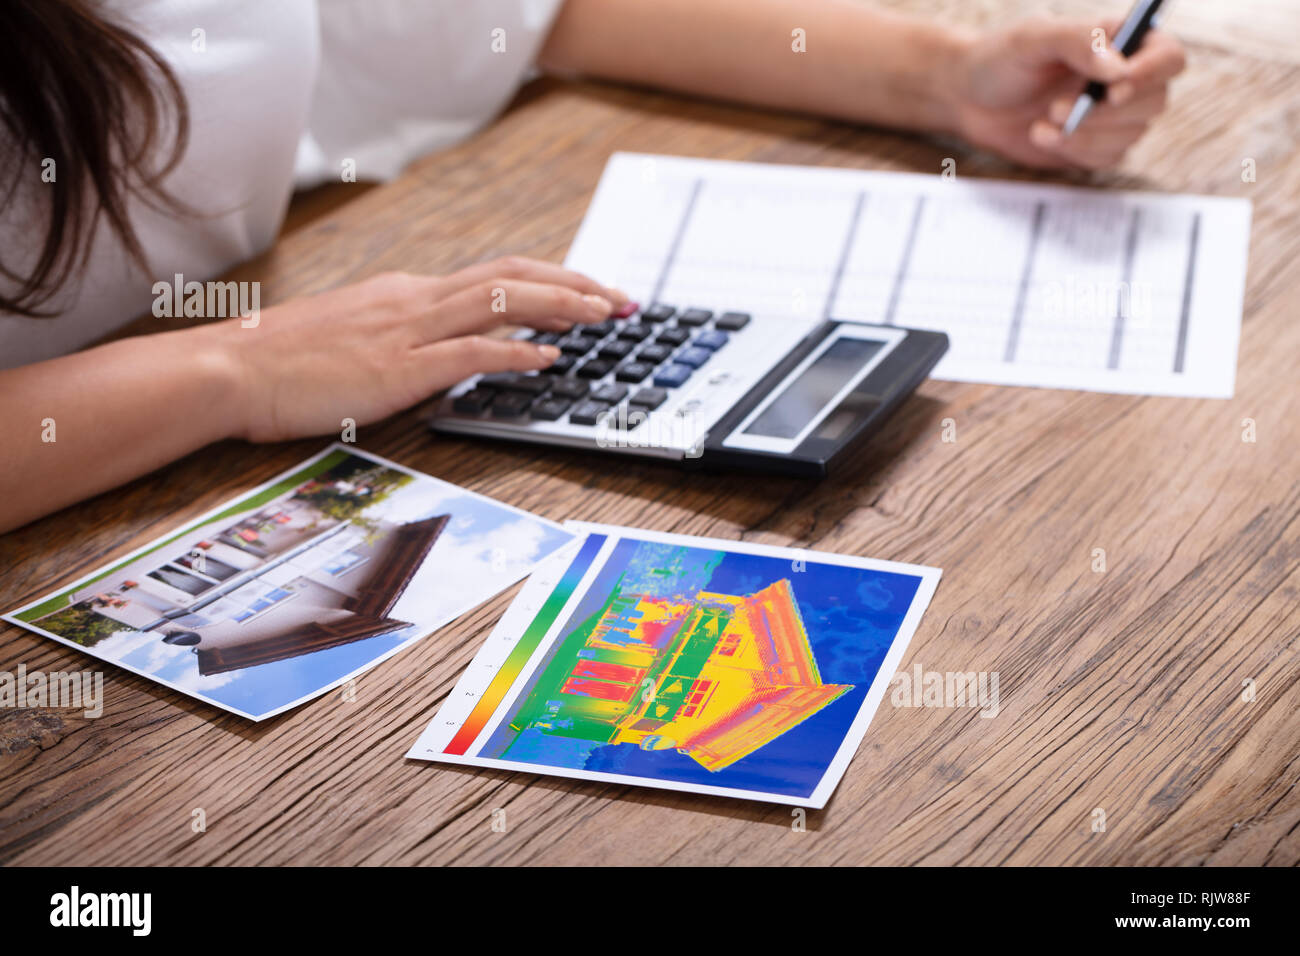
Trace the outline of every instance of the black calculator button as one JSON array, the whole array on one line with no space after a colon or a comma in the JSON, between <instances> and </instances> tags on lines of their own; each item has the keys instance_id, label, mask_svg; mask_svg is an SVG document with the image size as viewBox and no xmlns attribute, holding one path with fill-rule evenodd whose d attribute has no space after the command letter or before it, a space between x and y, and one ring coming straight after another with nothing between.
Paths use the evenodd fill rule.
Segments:
<instances>
[{"instance_id":1,"label":"black calculator button","mask_svg":"<svg viewBox=\"0 0 1300 956\"><path fill-rule=\"evenodd\" d=\"M647 326L636 324L629 324L619 331L618 338L632 342L639 342L651 335L653 330Z\"/></svg>"},{"instance_id":2,"label":"black calculator button","mask_svg":"<svg viewBox=\"0 0 1300 956\"><path fill-rule=\"evenodd\" d=\"M581 425L595 425L608 410L609 406L603 403L592 401L584 401L574 408L569 419L571 423Z\"/></svg>"},{"instance_id":3,"label":"black calculator button","mask_svg":"<svg viewBox=\"0 0 1300 956\"><path fill-rule=\"evenodd\" d=\"M518 374L514 373L497 373L482 376L476 386L511 392L520 392L535 396L547 390L550 385L550 380L544 377Z\"/></svg>"},{"instance_id":4,"label":"black calculator button","mask_svg":"<svg viewBox=\"0 0 1300 956\"><path fill-rule=\"evenodd\" d=\"M490 389L476 387L455 398L452 405L454 411L463 414L477 414L483 411L490 403L496 392Z\"/></svg>"},{"instance_id":5,"label":"black calculator button","mask_svg":"<svg viewBox=\"0 0 1300 956\"><path fill-rule=\"evenodd\" d=\"M620 367L615 374L617 380L625 382L640 382L648 376L654 368L652 364L641 362L629 362Z\"/></svg>"},{"instance_id":6,"label":"black calculator button","mask_svg":"<svg viewBox=\"0 0 1300 956\"><path fill-rule=\"evenodd\" d=\"M666 345L658 344L650 344L641 349L636 357L637 361L648 363L653 365L658 364L668 358L672 352L672 348Z\"/></svg>"},{"instance_id":7,"label":"black calculator button","mask_svg":"<svg viewBox=\"0 0 1300 956\"><path fill-rule=\"evenodd\" d=\"M579 326L575 327L572 331L583 336L592 337L603 338L612 332L616 330L616 323L611 320L606 320L599 323Z\"/></svg>"},{"instance_id":8,"label":"black calculator button","mask_svg":"<svg viewBox=\"0 0 1300 956\"><path fill-rule=\"evenodd\" d=\"M662 388L674 388L684 384L694 370L691 366L673 363L659 369L656 373L653 381L655 386Z\"/></svg>"},{"instance_id":9,"label":"black calculator button","mask_svg":"<svg viewBox=\"0 0 1300 956\"><path fill-rule=\"evenodd\" d=\"M618 340L614 340L603 345L597 353L599 357L608 359L619 360L625 358L632 351L635 346L632 342Z\"/></svg>"},{"instance_id":10,"label":"black calculator button","mask_svg":"<svg viewBox=\"0 0 1300 956\"><path fill-rule=\"evenodd\" d=\"M665 321L673 316L676 311L675 307L659 303L656 303L642 310L641 316L643 321L650 322L660 322Z\"/></svg>"},{"instance_id":11,"label":"black calculator button","mask_svg":"<svg viewBox=\"0 0 1300 956\"><path fill-rule=\"evenodd\" d=\"M668 393L664 388L641 388L628 399L630 406L638 406L650 409L655 409L667 399Z\"/></svg>"},{"instance_id":12,"label":"black calculator button","mask_svg":"<svg viewBox=\"0 0 1300 956\"><path fill-rule=\"evenodd\" d=\"M717 318L715 325L717 329L728 332L741 330L750 322L751 318L750 314L738 312L726 312Z\"/></svg>"},{"instance_id":13,"label":"black calculator button","mask_svg":"<svg viewBox=\"0 0 1300 956\"><path fill-rule=\"evenodd\" d=\"M538 402L531 409L531 417L536 420L555 421L562 417L571 404L568 400L557 398L549 398Z\"/></svg>"},{"instance_id":14,"label":"black calculator button","mask_svg":"<svg viewBox=\"0 0 1300 956\"><path fill-rule=\"evenodd\" d=\"M604 377L613 367L613 363L607 360L602 360L598 359L589 361L578 368L575 373L578 377L589 379L598 379Z\"/></svg>"},{"instance_id":15,"label":"black calculator button","mask_svg":"<svg viewBox=\"0 0 1300 956\"><path fill-rule=\"evenodd\" d=\"M503 390L521 392L535 396L542 394L551 386L550 378L536 375L517 375L510 384L502 386Z\"/></svg>"},{"instance_id":16,"label":"black calculator button","mask_svg":"<svg viewBox=\"0 0 1300 956\"><path fill-rule=\"evenodd\" d=\"M521 392L536 396L547 390L550 385L550 380L544 377L514 373L496 373L482 376L475 386L513 392Z\"/></svg>"},{"instance_id":17,"label":"black calculator button","mask_svg":"<svg viewBox=\"0 0 1300 956\"><path fill-rule=\"evenodd\" d=\"M519 392L505 392L498 395L492 403L491 412L494 417L503 418L517 417L525 412L533 400L533 396Z\"/></svg>"},{"instance_id":18,"label":"black calculator button","mask_svg":"<svg viewBox=\"0 0 1300 956\"><path fill-rule=\"evenodd\" d=\"M686 329L680 328L668 328L661 331L657 337L657 341L671 346L678 346L689 340L690 334Z\"/></svg>"},{"instance_id":19,"label":"black calculator button","mask_svg":"<svg viewBox=\"0 0 1300 956\"><path fill-rule=\"evenodd\" d=\"M536 331L528 338L531 342L541 345L555 344L560 338L558 334L547 332Z\"/></svg>"},{"instance_id":20,"label":"black calculator button","mask_svg":"<svg viewBox=\"0 0 1300 956\"><path fill-rule=\"evenodd\" d=\"M576 399L585 397L590 387L586 381L576 379L564 378L552 382L551 391L554 396L567 399Z\"/></svg>"},{"instance_id":21,"label":"black calculator button","mask_svg":"<svg viewBox=\"0 0 1300 956\"><path fill-rule=\"evenodd\" d=\"M696 347L692 346L679 352L673 361L694 368L699 368L711 358L713 353L709 349Z\"/></svg>"},{"instance_id":22,"label":"black calculator button","mask_svg":"<svg viewBox=\"0 0 1300 956\"><path fill-rule=\"evenodd\" d=\"M729 336L724 332L710 330L701 333L693 340L692 346L704 348L711 350L716 350L721 348L727 344L729 340Z\"/></svg>"},{"instance_id":23,"label":"black calculator button","mask_svg":"<svg viewBox=\"0 0 1300 956\"><path fill-rule=\"evenodd\" d=\"M574 335L558 340L555 344L565 353L575 356L580 356L589 351L597 343L594 338Z\"/></svg>"},{"instance_id":24,"label":"black calculator button","mask_svg":"<svg viewBox=\"0 0 1300 956\"><path fill-rule=\"evenodd\" d=\"M677 322L679 326L697 327L703 325L711 319L714 314L709 310L692 308L684 311L678 315Z\"/></svg>"},{"instance_id":25,"label":"black calculator button","mask_svg":"<svg viewBox=\"0 0 1300 956\"><path fill-rule=\"evenodd\" d=\"M626 386L611 384L595 387L591 392L589 400L600 403L615 404L622 401L627 396L628 390Z\"/></svg>"},{"instance_id":26,"label":"black calculator button","mask_svg":"<svg viewBox=\"0 0 1300 956\"><path fill-rule=\"evenodd\" d=\"M561 354L555 360L544 372L544 374L551 375L563 375L573 368L576 360L572 355Z\"/></svg>"}]
</instances>

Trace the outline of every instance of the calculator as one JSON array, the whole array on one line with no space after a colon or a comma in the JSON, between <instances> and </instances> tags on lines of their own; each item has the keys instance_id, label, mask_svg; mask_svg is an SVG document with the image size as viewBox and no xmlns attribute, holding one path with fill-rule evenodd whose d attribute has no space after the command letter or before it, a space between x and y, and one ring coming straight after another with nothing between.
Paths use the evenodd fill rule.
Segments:
<instances>
[{"instance_id":1,"label":"calculator","mask_svg":"<svg viewBox=\"0 0 1300 956\"><path fill-rule=\"evenodd\" d=\"M812 321L656 303L643 308L631 306L603 323L575 326L564 334L522 331L516 336L559 347L561 355L551 367L538 373L485 374L459 383L438 403L430 424L437 431L661 458L690 466L818 477L827 474L833 462L869 436L920 383L948 349L944 333L831 319Z\"/></svg>"}]
</instances>

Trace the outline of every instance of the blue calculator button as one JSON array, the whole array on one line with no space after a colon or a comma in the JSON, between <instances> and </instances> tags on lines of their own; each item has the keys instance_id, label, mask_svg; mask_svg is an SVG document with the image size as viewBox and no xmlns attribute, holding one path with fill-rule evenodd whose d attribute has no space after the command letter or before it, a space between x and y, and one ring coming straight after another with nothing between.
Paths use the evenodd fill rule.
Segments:
<instances>
[{"instance_id":1,"label":"blue calculator button","mask_svg":"<svg viewBox=\"0 0 1300 956\"><path fill-rule=\"evenodd\" d=\"M692 343L692 346L700 347L712 350L720 349L728 343L730 337L724 332L714 331L710 330L702 333L696 337Z\"/></svg>"},{"instance_id":2,"label":"blue calculator button","mask_svg":"<svg viewBox=\"0 0 1300 956\"><path fill-rule=\"evenodd\" d=\"M658 370L653 380L655 386L663 388L675 388L685 383L694 369L688 365L670 364Z\"/></svg>"},{"instance_id":3,"label":"blue calculator button","mask_svg":"<svg viewBox=\"0 0 1300 956\"><path fill-rule=\"evenodd\" d=\"M707 348L699 348L693 346L685 349L674 358L675 362L689 366L692 368L698 368L707 362L712 356L712 352Z\"/></svg>"}]
</instances>

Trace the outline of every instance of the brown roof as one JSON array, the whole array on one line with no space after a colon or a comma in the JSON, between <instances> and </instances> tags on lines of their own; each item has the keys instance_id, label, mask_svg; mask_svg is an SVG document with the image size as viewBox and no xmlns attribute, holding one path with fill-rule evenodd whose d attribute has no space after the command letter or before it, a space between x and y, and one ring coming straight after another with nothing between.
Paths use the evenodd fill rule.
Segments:
<instances>
[{"instance_id":1,"label":"brown roof","mask_svg":"<svg viewBox=\"0 0 1300 956\"><path fill-rule=\"evenodd\" d=\"M196 649L200 674L206 676L287 659L346 644L410 626L410 622L387 618L377 618L355 614L335 623L322 623L314 622L252 642L223 647Z\"/></svg>"},{"instance_id":2,"label":"brown roof","mask_svg":"<svg viewBox=\"0 0 1300 956\"><path fill-rule=\"evenodd\" d=\"M377 565L366 584L361 586L357 595L345 602L344 607L358 614L374 617L385 617L398 601L449 521L451 515L440 515L420 521L404 524L392 532L394 543Z\"/></svg>"}]
</instances>

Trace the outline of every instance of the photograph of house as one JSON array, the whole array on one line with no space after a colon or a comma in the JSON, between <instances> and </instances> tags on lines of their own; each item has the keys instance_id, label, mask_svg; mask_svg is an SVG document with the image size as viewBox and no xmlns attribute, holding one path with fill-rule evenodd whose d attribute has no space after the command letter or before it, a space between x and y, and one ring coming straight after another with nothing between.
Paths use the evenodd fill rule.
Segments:
<instances>
[{"instance_id":1,"label":"photograph of house","mask_svg":"<svg viewBox=\"0 0 1300 956\"><path fill-rule=\"evenodd\" d=\"M335 450L274 488L255 493L74 587L16 615L26 625L255 717L340 681L454 617L525 574L535 562L571 537L558 527L450 485L350 451Z\"/></svg>"}]
</instances>

